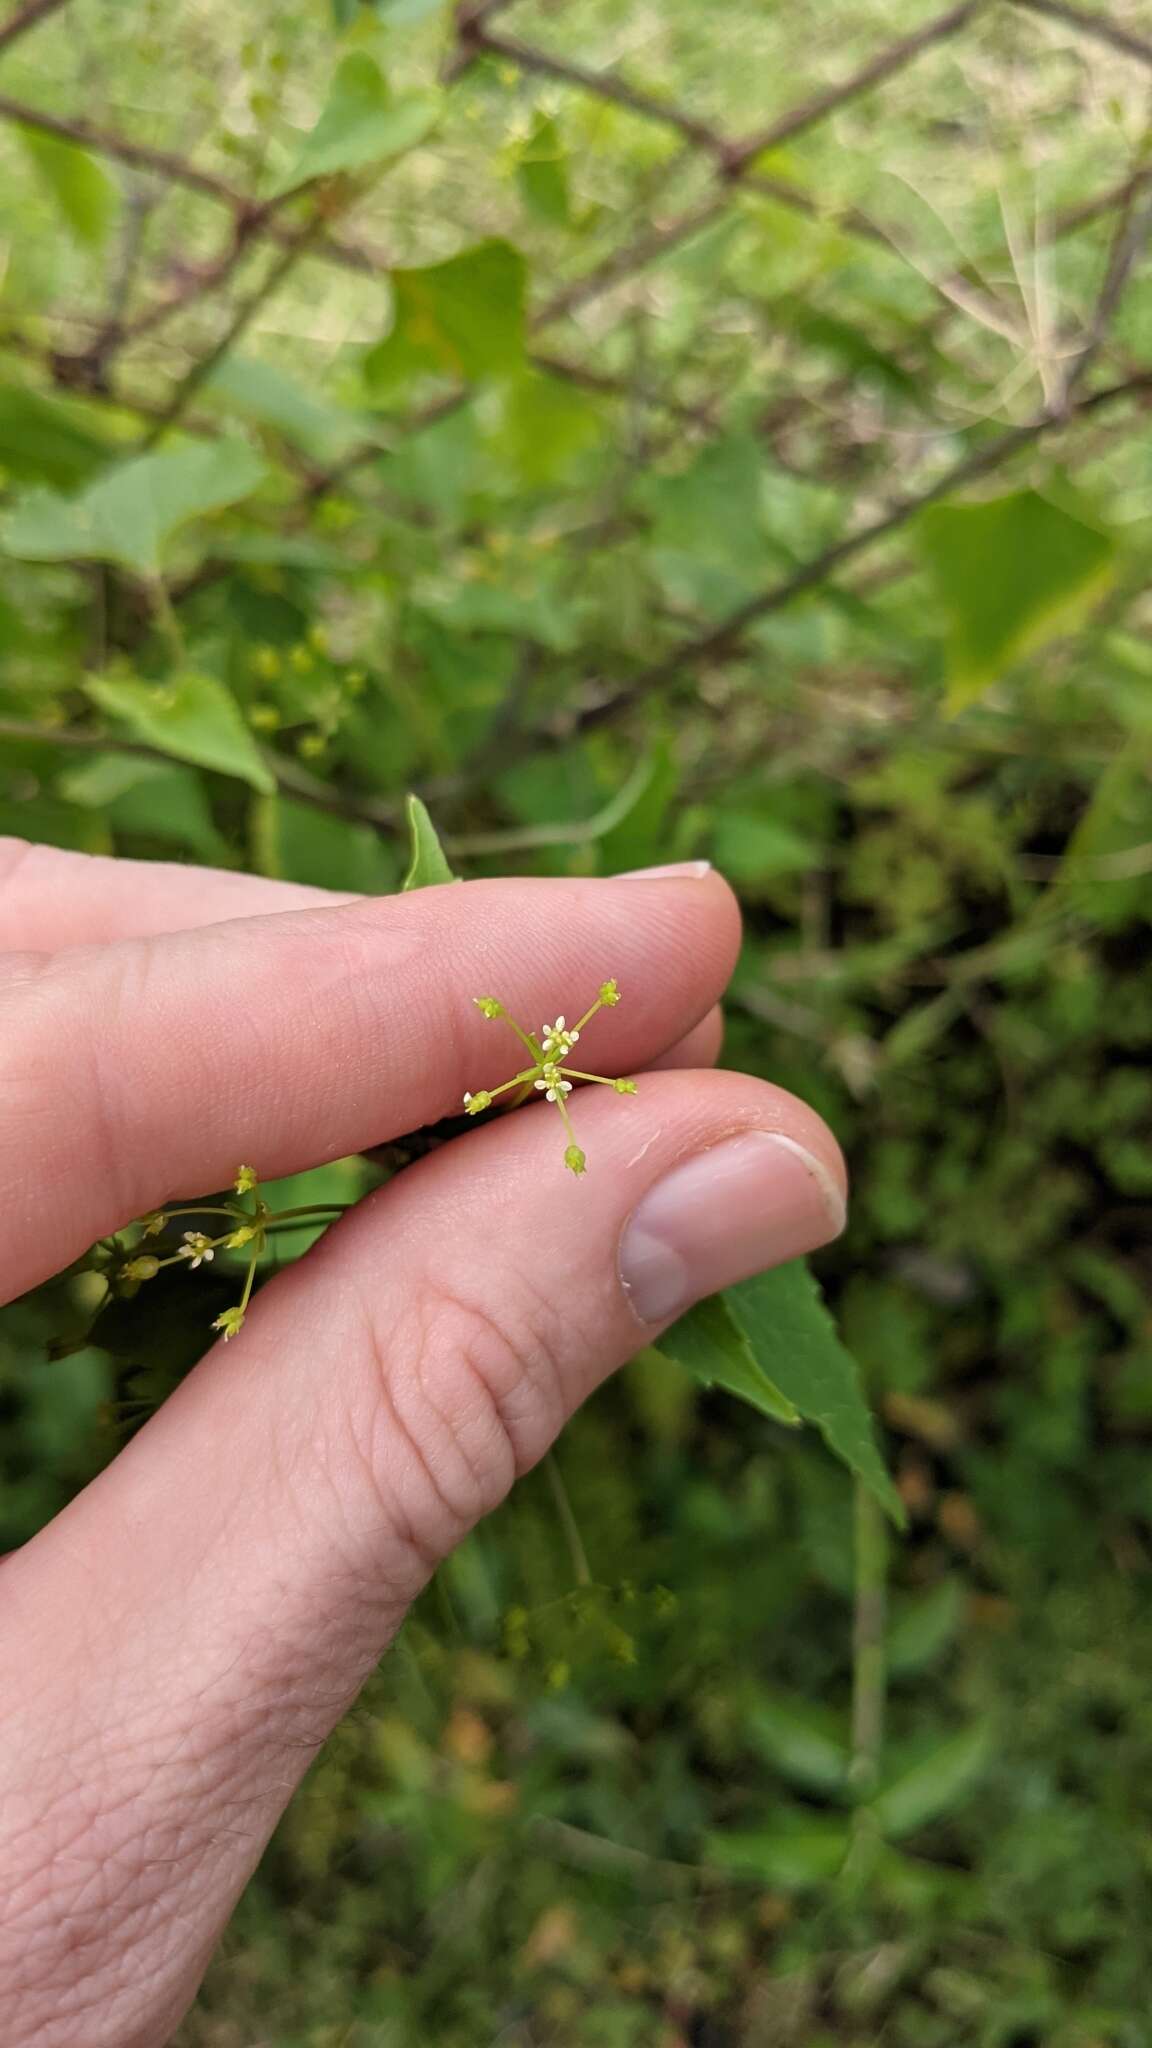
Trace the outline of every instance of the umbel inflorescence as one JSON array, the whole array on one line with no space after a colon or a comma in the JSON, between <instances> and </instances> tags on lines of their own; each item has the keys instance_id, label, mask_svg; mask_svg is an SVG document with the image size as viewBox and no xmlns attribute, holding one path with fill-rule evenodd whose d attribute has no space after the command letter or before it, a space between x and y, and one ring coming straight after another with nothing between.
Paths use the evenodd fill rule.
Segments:
<instances>
[{"instance_id":1,"label":"umbel inflorescence","mask_svg":"<svg viewBox=\"0 0 1152 2048\"><path fill-rule=\"evenodd\" d=\"M323 1224L344 1212L344 1203L317 1203L281 1210L271 1208L265 1199L255 1169L243 1164L237 1171L230 1196L170 1207L139 1219L133 1228L140 1235L125 1257L121 1238L105 1239L90 1255L106 1273L106 1295L95 1311L97 1317L114 1299L132 1295L166 1268L179 1267L192 1272L211 1266L218 1252L245 1254L246 1270L239 1302L223 1309L211 1326L227 1340L238 1334L246 1319L260 1259L272 1235L307 1224ZM570 1028L563 1015L543 1026L538 1037L523 1030L495 997L474 998L476 1005L487 1018L503 1018L523 1046L531 1063L494 1089L465 1093L464 1106L469 1115L479 1115L505 1094L522 1101L537 1091L556 1106L566 1134L565 1165L578 1176L586 1172L586 1156L576 1141L567 1106L574 1082L598 1083L624 1096L637 1093L634 1080L592 1074L567 1063L587 1026L601 1009L614 1007L621 999L615 979L602 983L595 1002ZM214 1229L182 1228L186 1219L220 1218ZM181 1231L179 1244L162 1241L172 1222Z\"/></svg>"},{"instance_id":2,"label":"umbel inflorescence","mask_svg":"<svg viewBox=\"0 0 1152 2048\"><path fill-rule=\"evenodd\" d=\"M615 979L602 983L596 1001L570 1029L563 1014L542 1028L538 1039L521 1028L497 999L490 997L473 998L477 1006L486 1017L505 1021L527 1051L531 1064L494 1089L464 1093L464 1107L470 1116L488 1109L497 1098L517 1090L522 1100L536 1090L557 1107L566 1135L565 1165L578 1176L586 1171L586 1156L576 1141L566 1102L575 1081L599 1083L621 1094L636 1094L635 1081L592 1074L566 1064L569 1056L589 1022L602 1008L615 1006L621 999Z\"/></svg>"}]
</instances>

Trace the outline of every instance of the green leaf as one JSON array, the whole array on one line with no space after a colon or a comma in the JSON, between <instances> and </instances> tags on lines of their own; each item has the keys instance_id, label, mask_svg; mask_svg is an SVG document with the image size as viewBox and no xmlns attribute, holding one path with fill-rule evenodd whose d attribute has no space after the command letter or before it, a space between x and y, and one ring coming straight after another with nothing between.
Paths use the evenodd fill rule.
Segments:
<instances>
[{"instance_id":1,"label":"green leaf","mask_svg":"<svg viewBox=\"0 0 1152 2048\"><path fill-rule=\"evenodd\" d=\"M782 1813L771 1828L758 1831L715 1833L705 1837L704 1856L710 1865L738 1877L744 1877L787 1891L800 1891L823 1885L838 1874L844 1863L851 1840L849 1822L844 1818L813 1813L803 1816Z\"/></svg>"},{"instance_id":2,"label":"green leaf","mask_svg":"<svg viewBox=\"0 0 1152 2048\"><path fill-rule=\"evenodd\" d=\"M828 1794L844 1790L851 1758L844 1718L832 1710L780 1694L760 1694L746 1718L747 1735L757 1751L785 1777L802 1789Z\"/></svg>"},{"instance_id":3,"label":"green leaf","mask_svg":"<svg viewBox=\"0 0 1152 2048\"><path fill-rule=\"evenodd\" d=\"M222 440L181 446L137 456L98 477L76 497L67 498L48 491L29 492L17 502L0 529L0 547L17 558L40 561L99 560L117 563L150 582L160 576L168 543L190 521L220 510L248 496L265 477L265 467L246 442Z\"/></svg>"},{"instance_id":4,"label":"green leaf","mask_svg":"<svg viewBox=\"0 0 1152 2048\"><path fill-rule=\"evenodd\" d=\"M779 875L811 871L818 857L818 849L783 820L729 805L718 808L714 829L713 850L717 866L735 882L754 884Z\"/></svg>"},{"instance_id":5,"label":"green leaf","mask_svg":"<svg viewBox=\"0 0 1152 2048\"><path fill-rule=\"evenodd\" d=\"M407 151L427 135L439 114L442 96L426 89L394 96L376 62L364 51L353 51L342 60L334 76L324 108L292 164L274 190L281 196L319 177L363 171Z\"/></svg>"},{"instance_id":6,"label":"green leaf","mask_svg":"<svg viewBox=\"0 0 1152 2048\"><path fill-rule=\"evenodd\" d=\"M17 128L23 146L77 240L96 250L104 244L115 219L120 203L119 188L104 166L80 147L38 130Z\"/></svg>"},{"instance_id":7,"label":"green leaf","mask_svg":"<svg viewBox=\"0 0 1152 2048\"><path fill-rule=\"evenodd\" d=\"M783 294L771 300L770 315L801 341L827 354L850 371L873 378L905 398L917 398L920 394L922 382L906 370L895 355L880 346L861 329L830 311L814 308L801 295ZM921 329L910 328L906 339L922 350L926 339Z\"/></svg>"},{"instance_id":8,"label":"green leaf","mask_svg":"<svg viewBox=\"0 0 1152 2048\"><path fill-rule=\"evenodd\" d=\"M863 1481L899 1528L904 1525L904 1509L882 1461L855 1360L841 1342L815 1280L802 1261L793 1261L728 1289L723 1298L758 1365L805 1420L815 1423L831 1450Z\"/></svg>"},{"instance_id":9,"label":"green leaf","mask_svg":"<svg viewBox=\"0 0 1152 2048\"><path fill-rule=\"evenodd\" d=\"M396 861L393 849L372 826L342 818L289 799L275 796L252 808L259 814L252 824L252 835L258 846L260 871L273 877L346 893L373 895L389 893L397 885Z\"/></svg>"},{"instance_id":10,"label":"green leaf","mask_svg":"<svg viewBox=\"0 0 1152 2048\"><path fill-rule=\"evenodd\" d=\"M771 556L764 518L765 450L754 434L734 432L717 439L695 454L688 466L670 475L651 471L641 476L634 491L638 506L651 518L651 564L670 603L707 614L728 611L765 577Z\"/></svg>"},{"instance_id":11,"label":"green leaf","mask_svg":"<svg viewBox=\"0 0 1152 2048\"><path fill-rule=\"evenodd\" d=\"M402 884L403 891L456 881L425 806L419 797L410 793L405 804L410 838L410 863Z\"/></svg>"},{"instance_id":12,"label":"green leaf","mask_svg":"<svg viewBox=\"0 0 1152 2048\"><path fill-rule=\"evenodd\" d=\"M567 168L557 124L551 116L545 115L539 119L522 145L516 168L517 185L526 207L549 225L568 227L572 224L572 218Z\"/></svg>"},{"instance_id":13,"label":"green leaf","mask_svg":"<svg viewBox=\"0 0 1152 2048\"><path fill-rule=\"evenodd\" d=\"M114 445L93 432L80 408L20 384L0 386L0 467L14 480L48 484L62 490L77 486L107 464L116 452Z\"/></svg>"},{"instance_id":14,"label":"green leaf","mask_svg":"<svg viewBox=\"0 0 1152 2048\"><path fill-rule=\"evenodd\" d=\"M488 438L489 448L528 486L554 484L568 475L587 450L606 441L606 412L602 403L555 377L529 369L500 387L494 427Z\"/></svg>"},{"instance_id":15,"label":"green leaf","mask_svg":"<svg viewBox=\"0 0 1152 2048\"><path fill-rule=\"evenodd\" d=\"M664 1333L656 1349L683 1367L704 1387L721 1386L776 1421L795 1428L803 1420L796 1406L785 1396L761 1368L746 1337L735 1322L724 1296L714 1296L696 1305Z\"/></svg>"},{"instance_id":16,"label":"green leaf","mask_svg":"<svg viewBox=\"0 0 1152 2048\"><path fill-rule=\"evenodd\" d=\"M1110 929L1138 916L1148 897L1147 847L1152 837L1152 742L1144 731L1137 731L1116 753L1100 775L1089 802L1069 840L1055 886L1061 896L1075 904L1082 914Z\"/></svg>"},{"instance_id":17,"label":"green leaf","mask_svg":"<svg viewBox=\"0 0 1152 2048\"><path fill-rule=\"evenodd\" d=\"M986 1719L952 1737L879 1790L869 1806L886 1838L899 1841L945 1815L963 1803L987 1767L992 1755L992 1726Z\"/></svg>"},{"instance_id":18,"label":"green leaf","mask_svg":"<svg viewBox=\"0 0 1152 2048\"><path fill-rule=\"evenodd\" d=\"M246 356L229 354L220 362L202 387L203 395L217 399L242 415L273 429L323 463L339 461L353 446L373 435L372 421L320 399L294 379L266 363Z\"/></svg>"},{"instance_id":19,"label":"green leaf","mask_svg":"<svg viewBox=\"0 0 1152 2048\"><path fill-rule=\"evenodd\" d=\"M176 767L130 755L111 752L97 755L61 775L57 784L60 793L76 805L103 813L114 830L166 842L195 855L201 861L225 867L232 864L228 844L215 825L200 776L193 769Z\"/></svg>"},{"instance_id":20,"label":"green leaf","mask_svg":"<svg viewBox=\"0 0 1152 2048\"><path fill-rule=\"evenodd\" d=\"M892 1677L914 1676L935 1662L949 1646L959 1631L965 1611L965 1592L961 1580L955 1575L942 1578L934 1587L909 1599L895 1612L886 1640L886 1663Z\"/></svg>"},{"instance_id":21,"label":"green leaf","mask_svg":"<svg viewBox=\"0 0 1152 2048\"><path fill-rule=\"evenodd\" d=\"M271 793L276 785L234 698L221 681L205 674L187 673L158 685L134 679L92 677L83 685L89 697L137 738L173 757L237 777L263 793Z\"/></svg>"},{"instance_id":22,"label":"green leaf","mask_svg":"<svg viewBox=\"0 0 1152 2048\"><path fill-rule=\"evenodd\" d=\"M439 264L419 269L396 270L392 273L393 319L390 333L365 358L365 374L371 384L384 388L418 372L435 372L468 382L516 372L524 362L526 277L523 256L506 241L491 238Z\"/></svg>"},{"instance_id":23,"label":"green leaf","mask_svg":"<svg viewBox=\"0 0 1152 2048\"><path fill-rule=\"evenodd\" d=\"M957 708L974 699L1020 657L1077 624L1114 579L1118 548L1110 532L1034 491L1027 489L976 504L931 506L917 520L918 541L948 623L949 702Z\"/></svg>"}]
</instances>

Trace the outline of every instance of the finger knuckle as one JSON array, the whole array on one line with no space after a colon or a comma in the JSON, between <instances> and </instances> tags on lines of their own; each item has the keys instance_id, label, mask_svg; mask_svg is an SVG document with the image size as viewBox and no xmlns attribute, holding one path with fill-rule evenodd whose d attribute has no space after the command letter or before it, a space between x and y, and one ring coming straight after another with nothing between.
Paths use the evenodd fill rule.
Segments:
<instances>
[{"instance_id":1,"label":"finger knuckle","mask_svg":"<svg viewBox=\"0 0 1152 2048\"><path fill-rule=\"evenodd\" d=\"M427 1279L396 1318L385 1320L378 1308L369 1314L376 1392L367 1457L377 1485L383 1489L403 1534L426 1567L431 1569L460 1537L503 1499L514 1482L540 1458L561 1427L565 1411L560 1363L562 1339L554 1304L527 1285L503 1286L498 1309L464 1283Z\"/></svg>"}]
</instances>

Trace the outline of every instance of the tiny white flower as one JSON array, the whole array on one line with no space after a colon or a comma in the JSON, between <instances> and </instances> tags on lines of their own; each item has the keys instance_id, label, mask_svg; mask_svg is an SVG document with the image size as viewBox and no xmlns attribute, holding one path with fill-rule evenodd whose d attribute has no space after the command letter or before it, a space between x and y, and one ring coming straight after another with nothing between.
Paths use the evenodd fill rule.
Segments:
<instances>
[{"instance_id":1,"label":"tiny white flower","mask_svg":"<svg viewBox=\"0 0 1152 2048\"><path fill-rule=\"evenodd\" d=\"M546 1100L553 1102L562 1101L564 1097L572 1091L572 1083L559 1077L546 1091Z\"/></svg>"},{"instance_id":2,"label":"tiny white flower","mask_svg":"<svg viewBox=\"0 0 1152 2048\"><path fill-rule=\"evenodd\" d=\"M196 1270L201 1263L213 1261L214 1249L204 1233L187 1230L184 1234L184 1242L179 1249L178 1255L191 1260L191 1270Z\"/></svg>"},{"instance_id":3,"label":"tiny white flower","mask_svg":"<svg viewBox=\"0 0 1152 2048\"><path fill-rule=\"evenodd\" d=\"M580 1034L577 1029L567 1030L565 1016L559 1015L553 1024L542 1027L541 1035L546 1060L563 1054L578 1042Z\"/></svg>"}]
</instances>

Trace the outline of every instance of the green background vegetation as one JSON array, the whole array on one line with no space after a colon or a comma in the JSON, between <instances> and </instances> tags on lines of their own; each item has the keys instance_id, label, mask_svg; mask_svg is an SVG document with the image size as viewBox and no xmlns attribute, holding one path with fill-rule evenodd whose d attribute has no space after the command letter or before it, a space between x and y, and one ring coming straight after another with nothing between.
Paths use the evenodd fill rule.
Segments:
<instances>
[{"instance_id":1,"label":"green background vegetation","mask_svg":"<svg viewBox=\"0 0 1152 2048\"><path fill-rule=\"evenodd\" d=\"M831 0L831 5L519 0L460 37L436 0L291 0L279 10L69 0L0 52L0 830L79 849L218 863L352 891L398 886L404 790L423 792L460 872L589 873L707 854L735 880L748 915L726 1057L812 1099L844 1139L857 1190L849 1234L818 1266L879 1413L910 1529L890 1550L889 1697L875 1832L851 1828L853 1493L813 1432L787 1432L648 1354L595 1398L541 1471L452 1560L292 1805L182 2033L181 2048L554 2048L1147 2048L1152 1914L1150 1121L1152 704L1145 563L1152 510L1152 279L1144 257L1152 43L1134 0L1086 23L1048 0L967 7L870 88L813 103L931 17L919 0ZM58 1282L0 1321L0 1547L22 1541L67 1497L203 1346L185 1278L101 1323L102 1348L67 1349L86 1283ZM347 1199L363 1177L354 1161L305 1178L288 1200Z\"/></svg>"}]
</instances>

